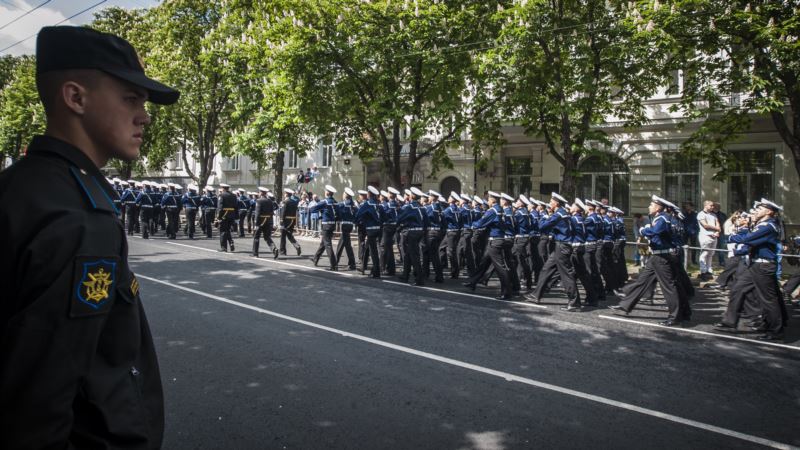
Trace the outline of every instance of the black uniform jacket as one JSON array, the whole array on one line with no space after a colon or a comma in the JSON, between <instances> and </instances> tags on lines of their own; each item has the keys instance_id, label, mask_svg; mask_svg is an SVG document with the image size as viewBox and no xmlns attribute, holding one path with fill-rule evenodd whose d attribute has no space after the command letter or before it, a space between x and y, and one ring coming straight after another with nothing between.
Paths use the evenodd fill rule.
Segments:
<instances>
[{"instance_id":1,"label":"black uniform jacket","mask_svg":"<svg viewBox=\"0 0 800 450\"><path fill-rule=\"evenodd\" d=\"M237 218L239 213L234 213L238 207L238 198L233 194L227 191L223 191L218 197L217 218L221 220L224 219L229 220Z\"/></svg>"},{"instance_id":2,"label":"black uniform jacket","mask_svg":"<svg viewBox=\"0 0 800 450\"><path fill-rule=\"evenodd\" d=\"M158 448L162 443L164 417L162 387L152 338L139 295L139 283L128 266L126 237L113 202L116 194L90 159L75 147L52 137L38 136L32 140L26 156L0 174L0 286L0 447L12 449L31 448Z\"/></svg>"},{"instance_id":3,"label":"black uniform jacket","mask_svg":"<svg viewBox=\"0 0 800 450\"><path fill-rule=\"evenodd\" d=\"M271 199L267 198L258 198L255 203L255 212L257 223L260 227L263 224L272 223L272 219L274 214L275 207L274 203Z\"/></svg>"}]
</instances>

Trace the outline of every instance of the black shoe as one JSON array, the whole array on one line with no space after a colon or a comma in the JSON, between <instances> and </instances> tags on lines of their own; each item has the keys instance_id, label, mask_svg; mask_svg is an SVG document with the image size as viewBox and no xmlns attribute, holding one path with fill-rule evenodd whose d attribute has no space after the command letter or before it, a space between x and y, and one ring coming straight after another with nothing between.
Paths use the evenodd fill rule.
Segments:
<instances>
[{"instance_id":1,"label":"black shoe","mask_svg":"<svg viewBox=\"0 0 800 450\"><path fill-rule=\"evenodd\" d=\"M356 266L348 266L348 270L353 271L357 270L356 269Z\"/></svg>"},{"instance_id":2,"label":"black shoe","mask_svg":"<svg viewBox=\"0 0 800 450\"><path fill-rule=\"evenodd\" d=\"M251 253L250 256L256 258L257 258L260 256L256 253Z\"/></svg>"},{"instance_id":3,"label":"black shoe","mask_svg":"<svg viewBox=\"0 0 800 450\"><path fill-rule=\"evenodd\" d=\"M616 313L621 313L617 315L622 315L627 316L629 313L629 311L624 309L622 306L618 305L611 305L607 307L612 310Z\"/></svg>"},{"instance_id":4,"label":"black shoe","mask_svg":"<svg viewBox=\"0 0 800 450\"><path fill-rule=\"evenodd\" d=\"M381 275L379 274L375 274L371 275L371 278L375 278L380 279L381 277Z\"/></svg>"},{"instance_id":5,"label":"black shoe","mask_svg":"<svg viewBox=\"0 0 800 450\"><path fill-rule=\"evenodd\" d=\"M234 245L232 243L230 246L230 251L233 252L235 251Z\"/></svg>"},{"instance_id":6,"label":"black shoe","mask_svg":"<svg viewBox=\"0 0 800 450\"><path fill-rule=\"evenodd\" d=\"M501 295L496 297L495 298L495 299L500 300L510 300L513 298L509 295Z\"/></svg>"},{"instance_id":7,"label":"black shoe","mask_svg":"<svg viewBox=\"0 0 800 450\"><path fill-rule=\"evenodd\" d=\"M715 282L712 282L707 284L703 287L710 289L720 289L724 288Z\"/></svg>"},{"instance_id":8,"label":"black shoe","mask_svg":"<svg viewBox=\"0 0 800 450\"><path fill-rule=\"evenodd\" d=\"M676 320L668 319L659 323L660 326L661 325L667 327L674 327L680 325L680 322Z\"/></svg>"},{"instance_id":9,"label":"black shoe","mask_svg":"<svg viewBox=\"0 0 800 450\"><path fill-rule=\"evenodd\" d=\"M595 308L599 307L599 304L597 303L587 303L583 306L586 308Z\"/></svg>"},{"instance_id":10,"label":"black shoe","mask_svg":"<svg viewBox=\"0 0 800 450\"><path fill-rule=\"evenodd\" d=\"M401 282L407 283L409 280L409 279L405 277L399 276L398 279Z\"/></svg>"},{"instance_id":11,"label":"black shoe","mask_svg":"<svg viewBox=\"0 0 800 450\"><path fill-rule=\"evenodd\" d=\"M319 258L315 257L313 257L311 258L313 263L315 267L319 265L318 264Z\"/></svg>"},{"instance_id":12,"label":"black shoe","mask_svg":"<svg viewBox=\"0 0 800 450\"><path fill-rule=\"evenodd\" d=\"M434 282L437 283L443 283L443 278L435 278Z\"/></svg>"},{"instance_id":13,"label":"black shoe","mask_svg":"<svg viewBox=\"0 0 800 450\"><path fill-rule=\"evenodd\" d=\"M756 339L763 341L771 341L784 340L784 334L782 333L777 334L771 333L765 333L765 334L758 336Z\"/></svg>"},{"instance_id":14,"label":"black shoe","mask_svg":"<svg viewBox=\"0 0 800 450\"><path fill-rule=\"evenodd\" d=\"M415 281L411 283L411 286L424 286L424 282L420 281L419 282Z\"/></svg>"},{"instance_id":15,"label":"black shoe","mask_svg":"<svg viewBox=\"0 0 800 450\"><path fill-rule=\"evenodd\" d=\"M475 283L465 282L466 283L462 283L462 285L468 288L474 292L476 289L476 285Z\"/></svg>"},{"instance_id":16,"label":"black shoe","mask_svg":"<svg viewBox=\"0 0 800 450\"><path fill-rule=\"evenodd\" d=\"M216 251L220 252L227 252L227 249L225 248L221 248Z\"/></svg>"},{"instance_id":17,"label":"black shoe","mask_svg":"<svg viewBox=\"0 0 800 450\"><path fill-rule=\"evenodd\" d=\"M511 295L513 296L511 297L517 297L521 296L521 292L519 291L513 291Z\"/></svg>"},{"instance_id":18,"label":"black shoe","mask_svg":"<svg viewBox=\"0 0 800 450\"><path fill-rule=\"evenodd\" d=\"M581 308L576 306L563 306L559 308L559 309L566 312L577 312L581 310Z\"/></svg>"},{"instance_id":19,"label":"black shoe","mask_svg":"<svg viewBox=\"0 0 800 450\"><path fill-rule=\"evenodd\" d=\"M297 256L300 256L301 254L301 249L298 245L298 247L296 247Z\"/></svg>"},{"instance_id":20,"label":"black shoe","mask_svg":"<svg viewBox=\"0 0 800 450\"><path fill-rule=\"evenodd\" d=\"M612 290L613 295L614 295L620 298L624 298L625 297L625 293L621 290L619 289L616 289Z\"/></svg>"},{"instance_id":21,"label":"black shoe","mask_svg":"<svg viewBox=\"0 0 800 450\"><path fill-rule=\"evenodd\" d=\"M729 332L733 332L737 331L737 327L727 324L723 322L718 322L713 325L713 326L716 330L721 331Z\"/></svg>"},{"instance_id":22,"label":"black shoe","mask_svg":"<svg viewBox=\"0 0 800 450\"><path fill-rule=\"evenodd\" d=\"M338 268L335 266L331 267L329 267L324 270L331 271L338 271Z\"/></svg>"}]
</instances>

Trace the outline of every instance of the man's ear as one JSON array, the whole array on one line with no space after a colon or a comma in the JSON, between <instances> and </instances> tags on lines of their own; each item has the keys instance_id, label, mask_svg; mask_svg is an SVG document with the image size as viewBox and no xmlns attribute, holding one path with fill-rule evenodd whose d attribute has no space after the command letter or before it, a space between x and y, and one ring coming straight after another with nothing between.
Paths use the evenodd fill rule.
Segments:
<instances>
[{"instance_id":1,"label":"man's ear","mask_svg":"<svg viewBox=\"0 0 800 450\"><path fill-rule=\"evenodd\" d=\"M87 89L80 84L74 81L66 81L61 88L60 93L67 108L76 114L81 115L85 114L87 99Z\"/></svg>"}]
</instances>

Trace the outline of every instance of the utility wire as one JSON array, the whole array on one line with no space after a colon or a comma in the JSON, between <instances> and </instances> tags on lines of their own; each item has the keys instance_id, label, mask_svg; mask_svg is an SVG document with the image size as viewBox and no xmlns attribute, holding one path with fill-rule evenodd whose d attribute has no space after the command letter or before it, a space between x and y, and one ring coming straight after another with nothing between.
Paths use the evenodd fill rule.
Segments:
<instances>
[{"instance_id":1,"label":"utility wire","mask_svg":"<svg viewBox=\"0 0 800 450\"><path fill-rule=\"evenodd\" d=\"M1 30L14 23L26 16L45 5L51 2L53 0L46 0L37 6L27 11L9 22L1 26L0 25L0 30Z\"/></svg>"},{"instance_id":2,"label":"utility wire","mask_svg":"<svg viewBox=\"0 0 800 450\"><path fill-rule=\"evenodd\" d=\"M109 0L102 0L90 6L60 21L51 26L56 26L68 21L95 8L100 5L107 2ZM38 32L31 35L4 48L0 49L0 53L3 53L12 48L38 35Z\"/></svg>"}]
</instances>

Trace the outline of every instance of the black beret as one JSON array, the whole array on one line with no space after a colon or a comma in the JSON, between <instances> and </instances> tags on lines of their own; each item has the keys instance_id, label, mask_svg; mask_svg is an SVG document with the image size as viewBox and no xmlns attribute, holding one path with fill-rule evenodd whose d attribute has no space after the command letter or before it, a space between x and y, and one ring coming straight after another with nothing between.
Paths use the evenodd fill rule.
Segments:
<instances>
[{"instance_id":1,"label":"black beret","mask_svg":"<svg viewBox=\"0 0 800 450\"><path fill-rule=\"evenodd\" d=\"M180 93L176 90L149 78L145 75L143 67L133 46L125 40L117 36L84 27L62 26L43 27L37 36L36 53L36 75L54 71L81 69L93 69L102 71L148 91L149 101L159 104L172 104L178 100Z\"/></svg>"}]
</instances>

